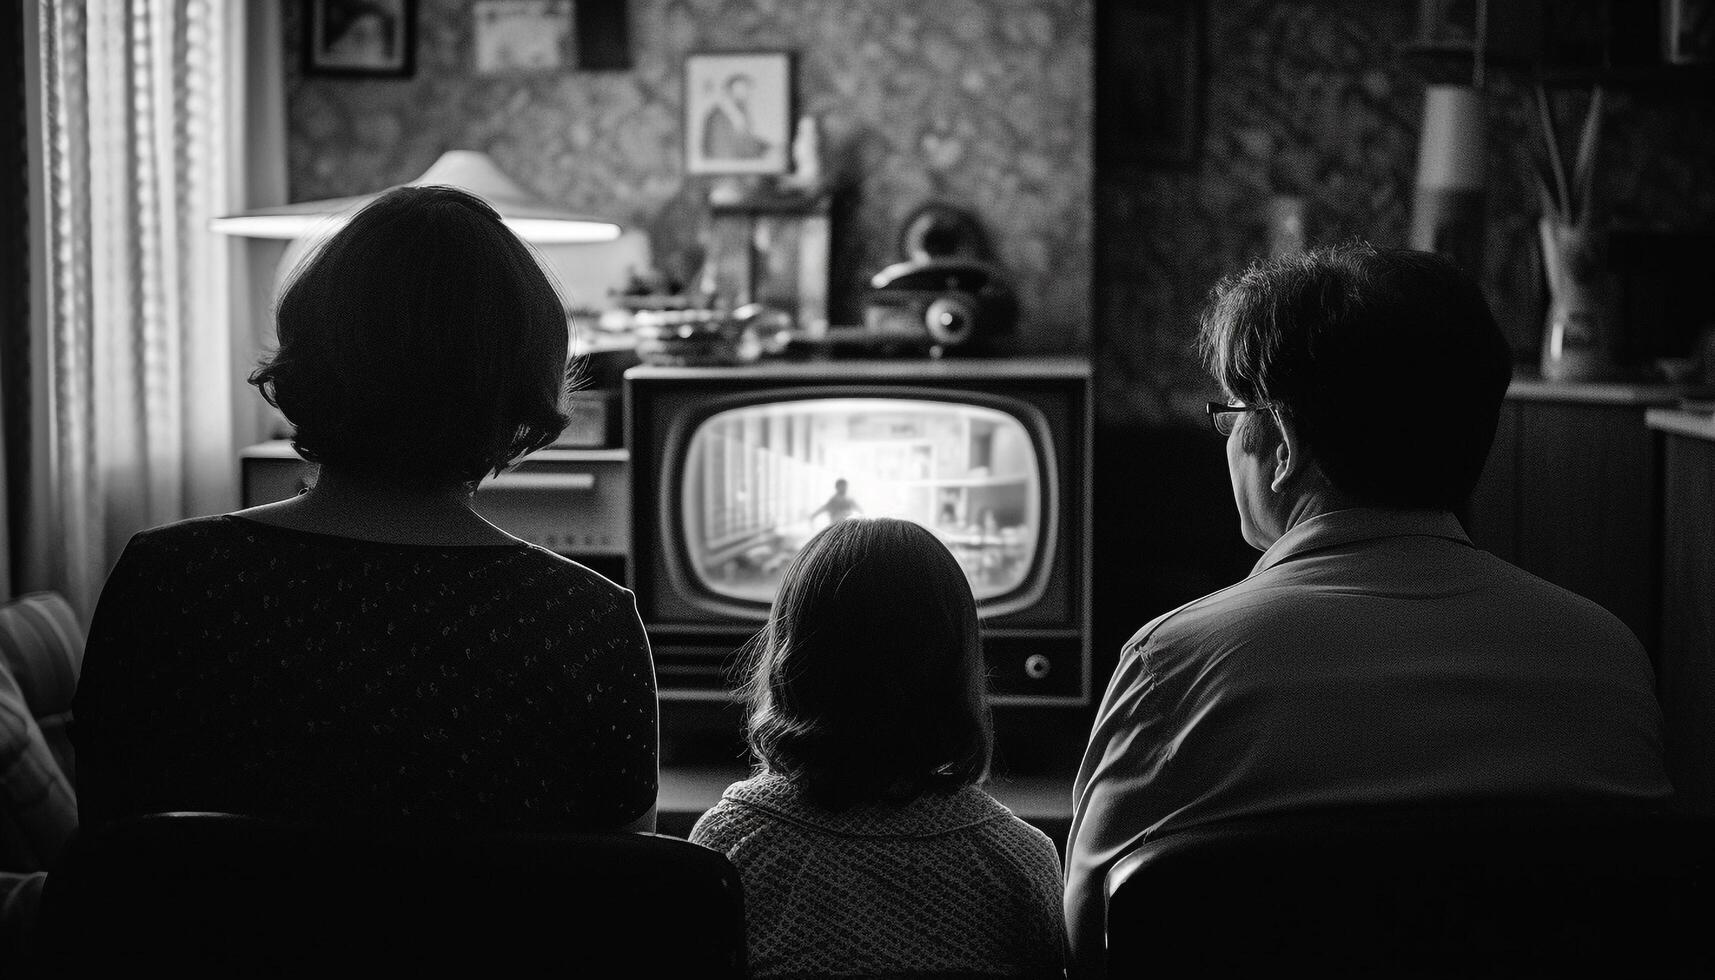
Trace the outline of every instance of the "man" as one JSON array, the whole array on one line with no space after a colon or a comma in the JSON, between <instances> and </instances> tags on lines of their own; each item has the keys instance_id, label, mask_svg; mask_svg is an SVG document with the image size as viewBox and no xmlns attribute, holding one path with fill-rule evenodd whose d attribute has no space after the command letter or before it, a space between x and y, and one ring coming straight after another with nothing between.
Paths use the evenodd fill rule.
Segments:
<instances>
[{"instance_id":1,"label":"man","mask_svg":"<svg viewBox=\"0 0 1715 980\"><path fill-rule=\"evenodd\" d=\"M1229 401L1209 406L1215 428L1223 436L1242 535L1264 553L1247 579L1157 618L1129 640L1101 705L1074 789L1065 907L1075 963L1083 973L1099 973L1104 953L1104 876L1114 862L1146 838L1216 820L1322 805L1488 798L1663 798L1671 793L1662 762L1661 724L1647 655L1626 627L1599 606L1474 549L1454 515L1476 482L1489 450L1511 367L1508 348L1477 286L1438 256L1352 245L1269 261L1219 285L1201 331L1205 360Z\"/></svg>"},{"instance_id":2,"label":"man","mask_svg":"<svg viewBox=\"0 0 1715 980\"><path fill-rule=\"evenodd\" d=\"M770 149L770 142L756 134L751 111L751 95L755 82L749 74L740 72L729 76L721 86L721 94L705 114L702 145L703 156L710 159L753 160L762 158Z\"/></svg>"}]
</instances>

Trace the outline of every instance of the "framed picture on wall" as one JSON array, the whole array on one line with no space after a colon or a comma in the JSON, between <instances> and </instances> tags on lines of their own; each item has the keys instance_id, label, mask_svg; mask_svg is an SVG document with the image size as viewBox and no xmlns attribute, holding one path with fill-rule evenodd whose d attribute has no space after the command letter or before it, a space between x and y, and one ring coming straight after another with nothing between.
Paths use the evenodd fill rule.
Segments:
<instances>
[{"instance_id":1,"label":"framed picture on wall","mask_svg":"<svg viewBox=\"0 0 1715 980\"><path fill-rule=\"evenodd\" d=\"M686 58L685 72L684 126L687 174L697 175L763 175L788 173L793 110L792 55L787 52L738 52L730 53L693 53Z\"/></svg>"},{"instance_id":2,"label":"framed picture on wall","mask_svg":"<svg viewBox=\"0 0 1715 980\"><path fill-rule=\"evenodd\" d=\"M493 74L558 70L570 64L576 58L570 47L573 35L572 0L476 0L472 8L475 70L478 74Z\"/></svg>"},{"instance_id":3,"label":"framed picture on wall","mask_svg":"<svg viewBox=\"0 0 1715 980\"><path fill-rule=\"evenodd\" d=\"M414 72L416 0L307 0L304 19L304 75L311 76L409 78Z\"/></svg>"}]
</instances>

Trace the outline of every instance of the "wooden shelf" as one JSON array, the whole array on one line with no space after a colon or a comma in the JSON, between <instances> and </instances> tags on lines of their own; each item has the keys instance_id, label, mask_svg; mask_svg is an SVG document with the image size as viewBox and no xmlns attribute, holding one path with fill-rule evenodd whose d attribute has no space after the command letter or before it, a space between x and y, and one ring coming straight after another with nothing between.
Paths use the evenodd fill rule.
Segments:
<instances>
[{"instance_id":1,"label":"wooden shelf","mask_svg":"<svg viewBox=\"0 0 1715 980\"><path fill-rule=\"evenodd\" d=\"M1537 75L1544 86L1554 88L1588 88L1598 85L1612 89L1678 95L1690 98L1709 98L1715 94L1715 64L1676 64L1654 64L1613 66L1543 66Z\"/></svg>"}]
</instances>

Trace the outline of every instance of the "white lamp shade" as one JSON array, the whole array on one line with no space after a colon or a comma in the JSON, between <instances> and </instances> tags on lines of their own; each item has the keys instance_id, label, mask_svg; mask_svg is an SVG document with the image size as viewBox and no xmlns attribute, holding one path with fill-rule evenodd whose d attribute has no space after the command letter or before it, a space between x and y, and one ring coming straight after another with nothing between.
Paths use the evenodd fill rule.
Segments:
<instances>
[{"instance_id":1,"label":"white lamp shade","mask_svg":"<svg viewBox=\"0 0 1715 980\"><path fill-rule=\"evenodd\" d=\"M1421 188L1478 189L1485 185L1485 131L1482 94L1476 88L1457 85L1431 85L1426 88L1424 113L1418 160L1417 186Z\"/></svg>"},{"instance_id":2,"label":"white lamp shade","mask_svg":"<svg viewBox=\"0 0 1715 980\"><path fill-rule=\"evenodd\" d=\"M576 213L536 198L503 172L486 153L456 149L444 153L429 170L404 186L448 185L462 189L486 200L500 215L507 226L523 240L541 244L609 243L620 236L622 229L617 223ZM331 220L338 221L381 195L377 193L259 208L211 220L211 229L225 234L256 238L296 240Z\"/></svg>"}]
</instances>

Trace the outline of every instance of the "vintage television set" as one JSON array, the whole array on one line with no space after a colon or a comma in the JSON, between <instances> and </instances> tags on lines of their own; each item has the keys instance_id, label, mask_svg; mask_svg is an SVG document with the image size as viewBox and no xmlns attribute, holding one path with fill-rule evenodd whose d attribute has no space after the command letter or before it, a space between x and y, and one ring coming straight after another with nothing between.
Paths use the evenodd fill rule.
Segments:
<instances>
[{"instance_id":1,"label":"vintage television set","mask_svg":"<svg viewBox=\"0 0 1715 980\"><path fill-rule=\"evenodd\" d=\"M1090 699L1090 507L1091 381L1088 363L1073 358L772 362L732 367L633 366L625 375L626 414L632 470L632 585L653 645L663 699L720 700L730 696L737 651L763 626L786 564L818 528L850 514L905 517L935 530L965 568L980 609L993 698L998 705L1079 706Z\"/></svg>"}]
</instances>

